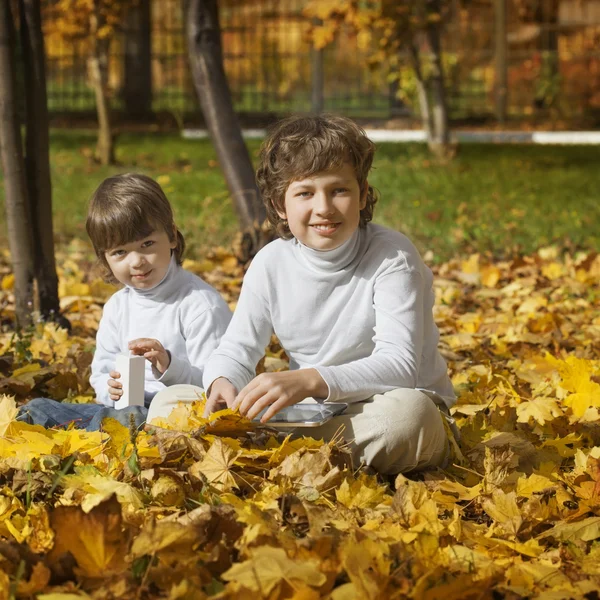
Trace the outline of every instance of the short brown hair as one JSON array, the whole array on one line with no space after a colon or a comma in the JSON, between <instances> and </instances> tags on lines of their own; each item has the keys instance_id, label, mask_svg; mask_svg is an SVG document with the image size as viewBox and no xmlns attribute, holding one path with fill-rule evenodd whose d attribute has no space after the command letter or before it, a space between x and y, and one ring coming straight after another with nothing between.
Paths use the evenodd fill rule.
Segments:
<instances>
[{"instance_id":1,"label":"short brown hair","mask_svg":"<svg viewBox=\"0 0 600 600\"><path fill-rule=\"evenodd\" d=\"M112 282L116 282L105 257L105 252L116 247L143 239L151 234L157 227L162 226L172 242L177 242L174 252L178 264L182 264L185 242L183 235L175 226L172 208L160 185L150 177L135 173L127 173L106 178L98 187L89 201L86 229L100 263L105 279Z\"/></svg>"},{"instance_id":2,"label":"short brown hair","mask_svg":"<svg viewBox=\"0 0 600 600\"><path fill-rule=\"evenodd\" d=\"M283 212L285 193L291 182L325 171L337 168L348 162L352 165L362 194L371 167L376 146L367 136L364 130L349 118L326 114L317 116L292 116L281 121L274 126L261 146L256 178L266 209L268 219L281 238L288 239L292 236L286 221L279 216L278 211ZM373 187L368 185L366 205L360 212L360 226L364 227L372 218L377 196Z\"/></svg>"}]
</instances>

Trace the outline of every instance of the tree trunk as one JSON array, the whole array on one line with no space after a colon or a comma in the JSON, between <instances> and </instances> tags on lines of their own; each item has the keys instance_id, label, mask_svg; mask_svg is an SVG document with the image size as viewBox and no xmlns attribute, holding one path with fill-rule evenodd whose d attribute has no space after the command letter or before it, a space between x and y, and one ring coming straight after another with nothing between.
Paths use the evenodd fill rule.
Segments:
<instances>
[{"instance_id":1,"label":"tree trunk","mask_svg":"<svg viewBox=\"0 0 600 600\"><path fill-rule=\"evenodd\" d=\"M14 24L9 1L2 1L0 5L0 151L4 173L5 197L8 237L15 283L14 287L17 325L22 327L30 322L33 306L34 259L31 221L28 207L26 182L17 104L17 96L13 49L15 47Z\"/></svg>"},{"instance_id":2,"label":"tree trunk","mask_svg":"<svg viewBox=\"0 0 600 600\"><path fill-rule=\"evenodd\" d=\"M108 89L108 63L110 42L109 38L99 39L98 33L104 23L99 4L99 0L94 0L94 9L91 15L92 54L89 58L89 72L92 85L95 94L98 122L97 158L102 165L114 164L114 143L111 125Z\"/></svg>"},{"instance_id":3,"label":"tree trunk","mask_svg":"<svg viewBox=\"0 0 600 600\"><path fill-rule=\"evenodd\" d=\"M55 264L52 213L51 176L50 178L48 119L44 43L41 25L40 0L20 0L21 43L23 50L25 85L25 108L26 115L25 166L33 239L35 275L39 297L39 308L42 316L46 319L57 320L59 316L58 281Z\"/></svg>"},{"instance_id":4,"label":"tree trunk","mask_svg":"<svg viewBox=\"0 0 600 600\"><path fill-rule=\"evenodd\" d=\"M124 69L125 73L123 93L123 98L127 115L130 119L139 119L148 118L152 111L151 41L151 4L149 0L145 0L131 6L127 16L127 29L124 40Z\"/></svg>"},{"instance_id":5,"label":"tree trunk","mask_svg":"<svg viewBox=\"0 0 600 600\"><path fill-rule=\"evenodd\" d=\"M243 140L241 130L234 111L230 92L223 65L220 28L219 24L217 0L188 0L186 9L188 51L194 83L205 120L231 195L240 225L242 236L241 261L251 257L268 241L261 227L265 219L265 211L256 185L254 171L247 148Z\"/></svg>"},{"instance_id":6,"label":"tree trunk","mask_svg":"<svg viewBox=\"0 0 600 600\"><path fill-rule=\"evenodd\" d=\"M439 19L428 19L426 33L432 56L432 73L430 79L431 94L433 107L432 112L433 136L429 143L430 149L436 154L444 156L450 152L450 134L446 90L441 51L441 28ZM440 15L441 8L439 0L430 0L429 5L430 15Z\"/></svg>"},{"instance_id":7,"label":"tree trunk","mask_svg":"<svg viewBox=\"0 0 600 600\"><path fill-rule=\"evenodd\" d=\"M415 76L420 108L421 118L423 126L428 142L432 140L433 131L432 128L432 119L428 94L426 85L422 71L419 50L416 40L412 39L408 46L409 57Z\"/></svg>"},{"instance_id":8,"label":"tree trunk","mask_svg":"<svg viewBox=\"0 0 600 600\"><path fill-rule=\"evenodd\" d=\"M496 102L496 114L500 124L505 124L507 113L508 89L508 64L507 60L508 56L507 31L507 0L494 0L495 16L495 54L496 76L496 86L495 90Z\"/></svg>"},{"instance_id":9,"label":"tree trunk","mask_svg":"<svg viewBox=\"0 0 600 600\"><path fill-rule=\"evenodd\" d=\"M322 114L324 107L324 50L315 48L313 44L311 48L311 111L315 114ZM313 26L317 26L322 25L322 20L314 17L312 21Z\"/></svg>"}]
</instances>

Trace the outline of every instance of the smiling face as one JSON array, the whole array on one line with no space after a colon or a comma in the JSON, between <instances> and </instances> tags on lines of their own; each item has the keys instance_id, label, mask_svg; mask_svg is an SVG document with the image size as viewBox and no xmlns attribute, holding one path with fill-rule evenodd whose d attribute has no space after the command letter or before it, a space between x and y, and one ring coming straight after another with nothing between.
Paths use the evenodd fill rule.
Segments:
<instances>
[{"instance_id":1,"label":"smiling face","mask_svg":"<svg viewBox=\"0 0 600 600\"><path fill-rule=\"evenodd\" d=\"M339 247L353 235L360 223L360 211L365 207L367 185L361 190L352 166L347 162L340 167L319 173L290 183L285 193L284 202L284 210L278 211L280 217L287 220L290 231L295 238L305 245L316 250L330 250Z\"/></svg>"},{"instance_id":2,"label":"smiling face","mask_svg":"<svg viewBox=\"0 0 600 600\"><path fill-rule=\"evenodd\" d=\"M150 289L160 283L165 276L169 267L171 256L171 251L177 246L176 237L172 242L163 228L159 228L141 240L119 246L106 251L104 255L107 263L115 278L121 283L141 290Z\"/></svg>"}]
</instances>

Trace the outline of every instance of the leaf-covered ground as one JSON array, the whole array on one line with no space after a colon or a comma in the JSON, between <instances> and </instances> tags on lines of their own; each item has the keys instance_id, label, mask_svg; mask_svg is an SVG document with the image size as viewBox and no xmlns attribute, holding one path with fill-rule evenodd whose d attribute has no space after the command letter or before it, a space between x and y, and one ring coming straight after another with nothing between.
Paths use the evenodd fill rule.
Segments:
<instances>
[{"instance_id":1,"label":"leaf-covered ground","mask_svg":"<svg viewBox=\"0 0 600 600\"><path fill-rule=\"evenodd\" d=\"M344 449L318 440L284 438L265 428L254 428L227 410L203 421L199 404L177 410L167 422L137 433L108 420L103 432L48 430L15 422L16 404L41 394L77 403L92 400L87 377L101 305L114 290L95 278L84 251L75 246L59 258L62 305L73 325L72 335L43 323L17 337L7 328L0 339L0 509L0 598L187 599L345 599L598 598L600 567L600 255L559 256L553 247L510 262L485 263L478 255L437 266L435 315L459 400L454 412L463 437L448 469L387 481L349 464ZM216 286L233 306L243 274L227 251L217 250L204 261L185 264ZM284 369L286 359L274 341L261 368ZM10 319L12 277L5 268L2 283L3 318Z\"/></svg>"}]
</instances>

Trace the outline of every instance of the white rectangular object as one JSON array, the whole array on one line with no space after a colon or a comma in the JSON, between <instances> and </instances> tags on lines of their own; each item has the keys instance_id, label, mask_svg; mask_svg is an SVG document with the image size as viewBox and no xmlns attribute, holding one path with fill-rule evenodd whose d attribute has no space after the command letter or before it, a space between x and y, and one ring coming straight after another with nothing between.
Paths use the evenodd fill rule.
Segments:
<instances>
[{"instance_id":1,"label":"white rectangular object","mask_svg":"<svg viewBox=\"0 0 600 600\"><path fill-rule=\"evenodd\" d=\"M121 409L130 406L144 406L144 392L146 359L142 356L136 356L124 354L118 354L116 358L115 369L120 375L119 381L122 385L123 394L119 400L115 402L115 409Z\"/></svg>"}]
</instances>

